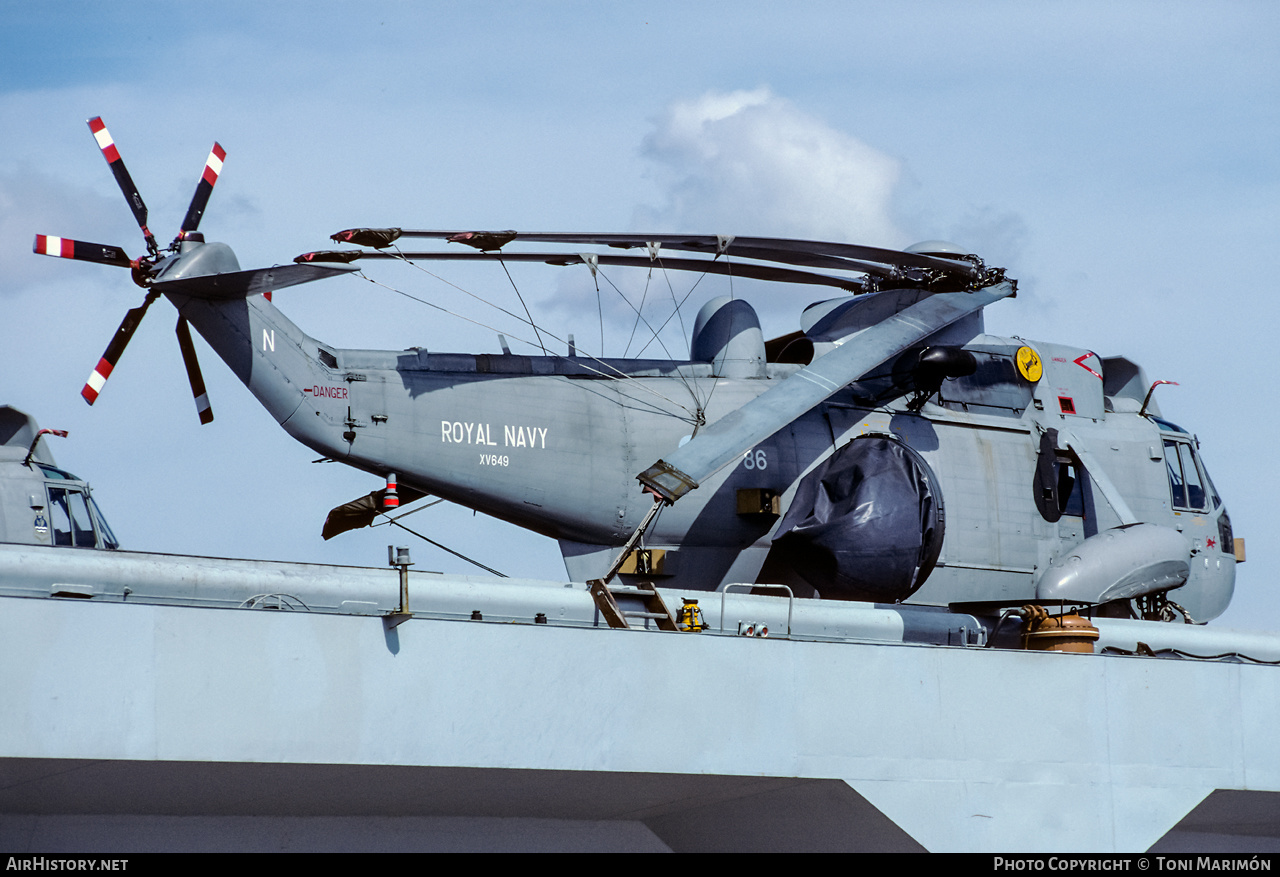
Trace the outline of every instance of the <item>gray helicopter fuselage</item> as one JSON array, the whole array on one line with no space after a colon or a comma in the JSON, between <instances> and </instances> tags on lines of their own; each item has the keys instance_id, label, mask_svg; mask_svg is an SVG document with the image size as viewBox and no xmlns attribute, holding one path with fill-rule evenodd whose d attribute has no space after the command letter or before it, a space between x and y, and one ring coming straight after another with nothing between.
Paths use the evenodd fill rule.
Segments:
<instances>
[{"instance_id":1,"label":"gray helicopter fuselage","mask_svg":"<svg viewBox=\"0 0 1280 877\"><path fill-rule=\"evenodd\" d=\"M768 565L775 528L805 474L859 434L891 435L919 452L936 474L945 506L946 533L937 566L911 603L1014 602L1048 596L1045 581L1087 538L1142 521L1184 534L1191 555L1185 584L1172 593L1197 621L1218 616L1231 599L1235 560L1222 504L1208 481L1191 435L1139 411L1147 382L1140 369L1120 358L1104 361L1086 349L982 335L980 319L943 333L980 359L975 377L950 381L915 411L900 397L877 401L873 381L855 383L764 440L699 485L689 498L662 510L643 543L661 560L644 573L661 584L713 589L727 582L780 581L804 588ZM179 309L290 434L326 457L453 501L559 540L571 579L582 580L602 573L653 503L632 478L649 461L670 456L694 431L697 410L710 425L799 370L798 364L769 363L754 377L719 377L712 362L658 360L597 360L583 356L530 356L341 349L308 337L263 297L223 301L169 295ZM1048 429L1058 434L1057 448L1076 459L1073 498L1056 521L1039 510L1035 497L1037 467ZM1166 454L1180 451L1199 489L1174 499ZM1044 364L1043 376L1033 382L1017 375L1013 359L1020 347L1032 346ZM778 496L774 509L742 508L743 496Z\"/></svg>"}]
</instances>

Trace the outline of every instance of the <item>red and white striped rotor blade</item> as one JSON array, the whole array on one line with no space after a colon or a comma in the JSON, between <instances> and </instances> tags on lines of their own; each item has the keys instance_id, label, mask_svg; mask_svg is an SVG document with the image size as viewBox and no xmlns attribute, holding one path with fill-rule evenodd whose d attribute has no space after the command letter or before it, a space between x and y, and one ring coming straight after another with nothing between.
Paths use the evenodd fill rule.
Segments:
<instances>
[{"instance_id":1,"label":"red and white striped rotor blade","mask_svg":"<svg viewBox=\"0 0 1280 877\"><path fill-rule=\"evenodd\" d=\"M113 371L130 339L136 331L146 311L160 294L152 291L147 296L142 305L129 310L89 378L81 393L90 406L95 402L105 383Z\"/></svg>"},{"instance_id":2,"label":"red and white striped rotor blade","mask_svg":"<svg viewBox=\"0 0 1280 877\"><path fill-rule=\"evenodd\" d=\"M208 424L214 419L188 324L185 318L179 317L176 328L176 332L197 410L201 424Z\"/></svg>"},{"instance_id":3,"label":"red and white striped rotor blade","mask_svg":"<svg viewBox=\"0 0 1280 877\"><path fill-rule=\"evenodd\" d=\"M226 153L219 143L215 142L208 157L188 210L181 227L182 234L196 230L202 217L214 186L221 171Z\"/></svg>"},{"instance_id":4,"label":"red and white striped rotor blade","mask_svg":"<svg viewBox=\"0 0 1280 877\"><path fill-rule=\"evenodd\" d=\"M36 235L32 252L45 255L124 267L131 267L131 261L121 248L113 246L74 240L67 238L45 235Z\"/></svg>"},{"instance_id":5,"label":"red and white striped rotor blade","mask_svg":"<svg viewBox=\"0 0 1280 877\"><path fill-rule=\"evenodd\" d=\"M125 165L113 140L100 116L87 121L91 131L122 191L146 240L149 252L154 253L158 252L158 245L154 236L147 227L148 212L145 204Z\"/></svg>"}]
</instances>

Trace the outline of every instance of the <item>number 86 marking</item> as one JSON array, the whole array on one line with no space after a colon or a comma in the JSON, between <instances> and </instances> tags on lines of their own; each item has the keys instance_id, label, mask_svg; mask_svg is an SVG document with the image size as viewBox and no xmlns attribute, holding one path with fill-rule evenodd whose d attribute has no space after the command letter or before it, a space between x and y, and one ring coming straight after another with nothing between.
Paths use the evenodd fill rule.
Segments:
<instances>
[{"instance_id":1,"label":"number 86 marking","mask_svg":"<svg viewBox=\"0 0 1280 877\"><path fill-rule=\"evenodd\" d=\"M744 456L744 467L749 470L763 470L767 469L767 457L765 449L757 449L747 451Z\"/></svg>"}]
</instances>

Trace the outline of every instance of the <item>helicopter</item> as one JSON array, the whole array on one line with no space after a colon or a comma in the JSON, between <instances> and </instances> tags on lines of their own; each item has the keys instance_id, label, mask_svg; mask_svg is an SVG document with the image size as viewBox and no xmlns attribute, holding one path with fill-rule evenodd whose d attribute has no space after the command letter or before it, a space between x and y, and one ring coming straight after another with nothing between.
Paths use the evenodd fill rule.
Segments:
<instances>
[{"instance_id":1,"label":"helicopter","mask_svg":"<svg viewBox=\"0 0 1280 877\"><path fill-rule=\"evenodd\" d=\"M40 428L32 416L9 405L0 405L0 543L6 543L111 550L119 548L119 542L107 522L86 481L58 466L46 440L50 436L67 437L67 430Z\"/></svg>"},{"instance_id":2,"label":"helicopter","mask_svg":"<svg viewBox=\"0 0 1280 877\"><path fill-rule=\"evenodd\" d=\"M579 233L358 228L333 235L344 248L301 254L292 264L242 271L230 246L205 240L197 229L227 153L215 142L178 235L163 249L147 226L148 212L106 127L98 117L88 123L144 235L148 254L131 260L121 248L37 234L35 253L127 267L146 298L128 312L81 393L93 405L149 306L162 295L178 308L177 334L201 423L213 418L188 326L196 330L291 436L322 455L385 479L386 486L329 513L325 539L430 494L557 539L570 578L715 591L733 583L785 586L800 597L977 608L1043 604L1086 606L1099 615L1204 622L1223 613L1244 551L1191 433L1161 417L1152 383L1138 363L1079 347L988 335L982 311L1017 292L1017 281L956 245L932 240L901 251L845 243L722 235ZM714 297L697 314L687 359L594 358L567 341L563 353L494 354L346 349L309 337L270 300L276 289L358 271L357 262L380 260L536 262L554 266L654 267L829 288L834 294L803 309L798 332L766 341L755 310L742 298ZM409 239L441 240L455 249L411 252L399 244Z\"/></svg>"}]
</instances>

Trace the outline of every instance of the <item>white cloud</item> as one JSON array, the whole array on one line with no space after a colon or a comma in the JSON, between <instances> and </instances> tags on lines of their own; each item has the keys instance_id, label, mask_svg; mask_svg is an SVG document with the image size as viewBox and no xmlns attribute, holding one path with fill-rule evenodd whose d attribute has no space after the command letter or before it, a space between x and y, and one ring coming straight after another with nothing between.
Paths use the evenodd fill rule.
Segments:
<instances>
[{"instance_id":1,"label":"white cloud","mask_svg":"<svg viewBox=\"0 0 1280 877\"><path fill-rule=\"evenodd\" d=\"M895 159L805 113L763 88L751 91L713 92L671 105L656 121L655 130L644 140L643 153L653 163L661 191L659 206L639 209L636 221L648 228L814 238L892 246L901 244L902 236L892 219L892 200L900 169Z\"/></svg>"},{"instance_id":2,"label":"white cloud","mask_svg":"<svg viewBox=\"0 0 1280 877\"><path fill-rule=\"evenodd\" d=\"M641 231L711 233L824 239L900 247L906 240L891 218L900 162L763 89L706 93L696 98L672 102L656 119L640 147L651 168L656 206L639 206L634 215L634 226ZM656 328L671 314L673 292L680 299L697 282L698 287L683 309L689 322L705 299L731 291L731 280L676 273L647 277L645 273L603 268L601 273L620 286L636 306L643 300L645 318ZM597 353L599 345L596 287L583 268L558 277L555 290L538 308L572 324L580 344ZM777 296L775 287L755 301L767 332L780 334L794 330L796 297L808 301L840 293L811 286L793 289L794 296ZM620 354L636 323L635 311L622 301L606 280L600 283L607 352ZM688 345L678 321L671 320L662 334L668 350L683 357ZM733 287L741 294L754 285L739 279ZM636 335L649 337L649 329L641 322ZM662 355L659 346L651 346L650 354Z\"/></svg>"}]
</instances>

